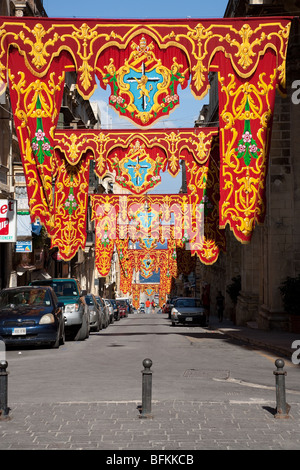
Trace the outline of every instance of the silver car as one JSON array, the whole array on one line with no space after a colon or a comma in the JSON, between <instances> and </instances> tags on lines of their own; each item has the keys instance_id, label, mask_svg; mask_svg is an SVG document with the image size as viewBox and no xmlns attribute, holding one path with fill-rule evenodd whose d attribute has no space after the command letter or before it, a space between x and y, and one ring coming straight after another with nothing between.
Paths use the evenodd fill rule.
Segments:
<instances>
[{"instance_id":1,"label":"silver car","mask_svg":"<svg viewBox=\"0 0 300 470\"><path fill-rule=\"evenodd\" d=\"M95 297L93 294L88 294L85 296L85 300L89 310L90 323L90 327L91 331L95 331L98 332L101 328L102 330L102 323L101 312L99 306Z\"/></svg>"},{"instance_id":2,"label":"silver car","mask_svg":"<svg viewBox=\"0 0 300 470\"><path fill-rule=\"evenodd\" d=\"M52 287L59 301L64 302L63 316L64 314L66 338L71 339L77 341L81 341L88 338L90 332L89 311L84 298L87 292L82 290L78 280L74 278L55 278L51 279L37 280L32 281L30 285L37 286L48 286Z\"/></svg>"},{"instance_id":3,"label":"silver car","mask_svg":"<svg viewBox=\"0 0 300 470\"><path fill-rule=\"evenodd\" d=\"M110 323L114 323L115 318L114 317L114 308L110 300L106 299L103 299L107 307L109 313L109 317Z\"/></svg>"},{"instance_id":4,"label":"silver car","mask_svg":"<svg viewBox=\"0 0 300 470\"><path fill-rule=\"evenodd\" d=\"M95 296L97 302L102 316L102 326L103 328L107 328L108 327L110 323L109 318L109 314L108 309L103 299L99 296Z\"/></svg>"},{"instance_id":5,"label":"silver car","mask_svg":"<svg viewBox=\"0 0 300 470\"><path fill-rule=\"evenodd\" d=\"M207 324L205 310L202 303L201 299L197 298L186 297L182 297L176 299L172 305L170 316L173 327L177 324L183 324L187 325L196 324L203 326Z\"/></svg>"}]
</instances>

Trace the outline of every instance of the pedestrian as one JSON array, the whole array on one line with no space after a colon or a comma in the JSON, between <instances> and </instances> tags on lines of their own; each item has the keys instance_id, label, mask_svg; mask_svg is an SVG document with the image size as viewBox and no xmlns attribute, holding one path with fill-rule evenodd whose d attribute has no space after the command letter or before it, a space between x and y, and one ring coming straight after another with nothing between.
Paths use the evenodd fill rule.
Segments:
<instances>
[{"instance_id":1,"label":"pedestrian","mask_svg":"<svg viewBox=\"0 0 300 470\"><path fill-rule=\"evenodd\" d=\"M152 309L152 313L155 313L155 305L154 298L151 303Z\"/></svg>"},{"instance_id":2,"label":"pedestrian","mask_svg":"<svg viewBox=\"0 0 300 470\"><path fill-rule=\"evenodd\" d=\"M150 312L150 306L151 304L149 298L148 298L145 305L146 307L146 314L149 314Z\"/></svg>"},{"instance_id":3,"label":"pedestrian","mask_svg":"<svg viewBox=\"0 0 300 470\"><path fill-rule=\"evenodd\" d=\"M217 312L219 321L222 322L223 320L224 304L224 300L225 300L223 295L222 295L221 291L218 291L217 298L216 296Z\"/></svg>"}]
</instances>

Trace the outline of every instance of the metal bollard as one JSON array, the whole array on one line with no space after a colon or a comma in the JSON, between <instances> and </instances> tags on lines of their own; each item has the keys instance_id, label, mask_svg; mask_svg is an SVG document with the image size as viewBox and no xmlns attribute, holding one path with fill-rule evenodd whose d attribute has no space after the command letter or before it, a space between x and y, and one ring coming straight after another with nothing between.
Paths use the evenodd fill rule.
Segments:
<instances>
[{"instance_id":1,"label":"metal bollard","mask_svg":"<svg viewBox=\"0 0 300 470\"><path fill-rule=\"evenodd\" d=\"M9 409L7 405L8 387L8 374L6 370L8 365L7 361L1 359L0 364L0 420L6 420L10 419L9 414Z\"/></svg>"},{"instance_id":2,"label":"metal bollard","mask_svg":"<svg viewBox=\"0 0 300 470\"><path fill-rule=\"evenodd\" d=\"M141 411L140 418L152 418L151 410L152 394L152 371L150 371L152 364L152 360L147 358L143 362L144 370L140 372L142 372L142 406Z\"/></svg>"},{"instance_id":3,"label":"metal bollard","mask_svg":"<svg viewBox=\"0 0 300 470\"><path fill-rule=\"evenodd\" d=\"M276 359L275 363L277 370L273 372L276 377L276 411L275 418L287 419L289 416L288 414L291 406L286 403L285 382L286 371L282 370L285 364L282 359Z\"/></svg>"}]
</instances>

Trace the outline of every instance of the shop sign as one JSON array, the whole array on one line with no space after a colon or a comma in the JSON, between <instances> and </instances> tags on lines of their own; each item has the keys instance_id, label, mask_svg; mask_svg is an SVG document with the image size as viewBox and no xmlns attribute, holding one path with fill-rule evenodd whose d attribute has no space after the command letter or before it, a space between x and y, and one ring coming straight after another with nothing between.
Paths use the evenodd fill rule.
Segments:
<instances>
[{"instance_id":1,"label":"shop sign","mask_svg":"<svg viewBox=\"0 0 300 470\"><path fill-rule=\"evenodd\" d=\"M16 252L23 253L27 253L32 252L32 241L17 241L16 243L15 250Z\"/></svg>"},{"instance_id":2,"label":"shop sign","mask_svg":"<svg viewBox=\"0 0 300 470\"><path fill-rule=\"evenodd\" d=\"M16 225L17 218L16 216L17 212L17 208L16 201L12 200L0 199L0 242L16 242L16 237L17 223Z\"/></svg>"}]
</instances>

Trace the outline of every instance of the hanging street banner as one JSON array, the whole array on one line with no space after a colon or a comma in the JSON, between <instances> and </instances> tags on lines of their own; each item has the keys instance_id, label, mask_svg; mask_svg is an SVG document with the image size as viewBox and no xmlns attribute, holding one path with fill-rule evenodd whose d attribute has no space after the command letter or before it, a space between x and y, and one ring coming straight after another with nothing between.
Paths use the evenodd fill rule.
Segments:
<instances>
[{"instance_id":1,"label":"hanging street banner","mask_svg":"<svg viewBox=\"0 0 300 470\"><path fill-rule=\"evenodd\" d=\"M29 205L32 222L39 219L52 240L52 246L58 247L64 260L70 260L86 242L85 224L88 200L89 166L94 154L92 145L85 153L73 152L75 139L68 158L64 146L64 136L60 136L61 145L54 140L64 89L66 72L76 72L77 78L76 89L83 98L90 99L99 81L101 88L109 91L109 106L143 132L126 144L121 141L113 143L114 135L99 134L98 147L103 147L109 138L111 147L97 159L95 172L99 176L110 166L116 173L116 183L136 195L141 195L160 182L160 175L165 169L175 175L183 154L189 172L190 196L194 205L200 203L200 197L205 203L205 217L212 218L205 232L206 249L195 248L202 262L209 263L217 259L216 240L227 225L240 243L250 243L255 225L264 223L266 208L266 182L276 89L284 95L286 91L286 64L288 43L293 16L259 17L204 19L69 19L0 17L0 95L9 87L11 103L27 187ZM164 136L163 141L142 139L143 133L161 119L166 119L179 104L181 91L188 86L196 99L202 99L208 91L210 71L218 73L219 101L218 157L210 162L214 172L209 181L210 168L199 160L194 150L190 151L197 144L201 155L209 156L209 145L204 149L205 142L192 135L186 140L186 148L178 155L169 153L165 159L165 143L183 138L176 133ZM79 135L78 149L86 142ZM65 139L78 137L72 133Z\"/></svg>"}]
</instances>

